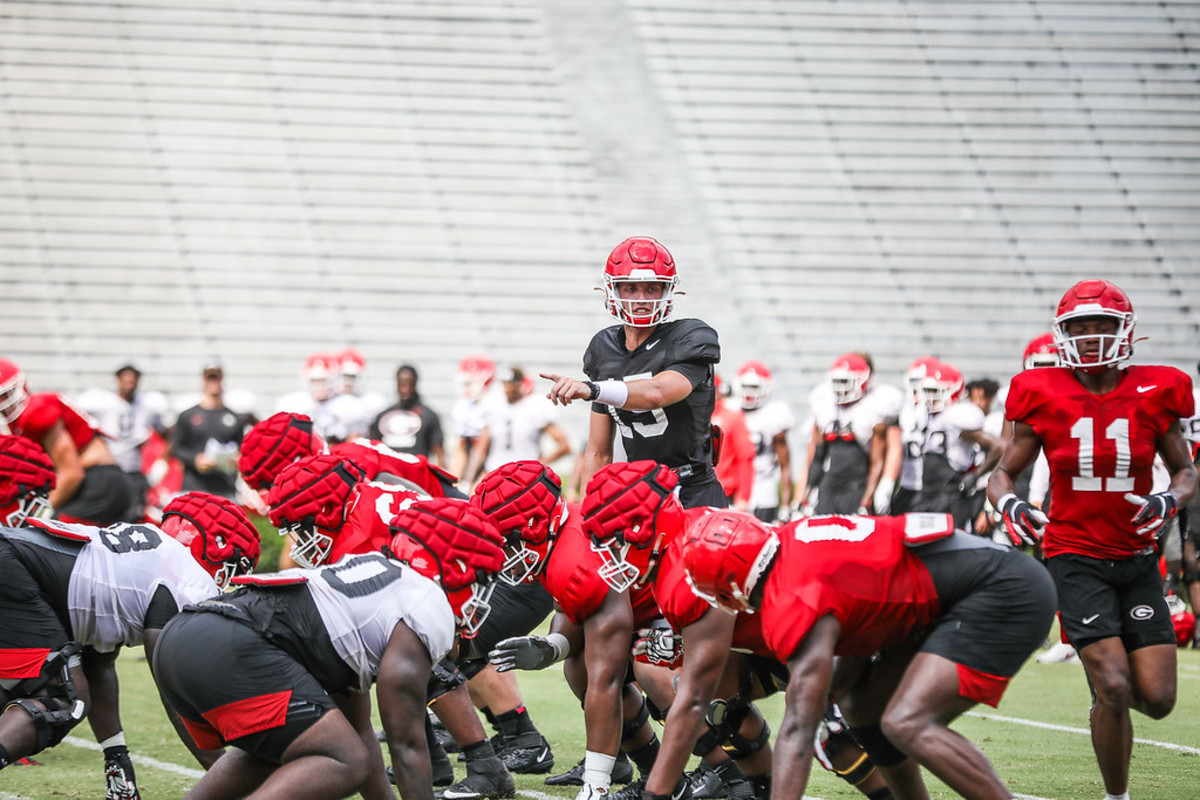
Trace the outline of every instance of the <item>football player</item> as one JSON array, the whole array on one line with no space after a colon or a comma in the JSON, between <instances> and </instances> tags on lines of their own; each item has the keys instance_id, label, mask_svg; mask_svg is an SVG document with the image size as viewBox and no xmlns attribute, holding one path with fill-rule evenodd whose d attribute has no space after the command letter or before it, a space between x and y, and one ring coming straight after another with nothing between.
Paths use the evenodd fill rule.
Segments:
<instances>
[{"instance_id":1,"label":"football player","mask_svg":"<svg viewBox=\"0 0 1200 800\"><path fill-rule=\"evenodd\" d=\"M334 443L348 440L366 433L369 421L363 406L356 395L339 393L342 364L340 356L326 353L314 353L305 360L302 370L306 388L280 396L276 404L276 411L302 414L313 420L314 430L328 442Z\"/></svg>"},{"instance_id":2,"label":"football player","mask_svg":"<svg viewBox=\"0 0 1200 800\"><path fill-rule=\"evenodd\" d=\"M964 398L964 384L961 373L951 364L939 361L927 370L919 385L925 421L920 451L921 467L921 489L909 510L951 513L958 529L972 531L975 517L982 507L982 493L987 476L999 460L1002 450L1000 438L984 430L985 414L982 408Z\"/></svg>"},{"instance_id":3,"label":"football player","mask_svg":"<svg viewBox=\"0 0 1200 800\"><path fill-rule=\"evenodd\" d=\"M672 495L663 492L653 473L661 468L648 462L609 466L601 472L607 483L597 491L612 498L584 520L595 542L599 538L613 564L651 586L657 603L670 627L666 631L642 630L640 648L682 647L682 665L666 725L662 751L645 786L646 799L671 791L691 752L705 757L691 781L694 793L705 776L715 774L729 791L710 796L734 795L744 768L757 799L770 796L771 770L770 729L752 700L769 695L787 684L787 671L765 645L760 617L744 613L734 617L712 608L689 587L680 561L680 549L690 527L712 514L736 523L757 517L730 509L690 509L683 515ZM818 759L873 800L891 797L883 779L851 737L835 707L830 705Z\"/></svg>"},{"instance_id":4,"label":"football player","mask_svg":"<svg viewBox=\"0 0 1200 800\"><path fill-rule=\"evenodd\" d=\"M488 656L500 670L543 669L562 661L569 686L583 704L586 735L585 759L569 771L547 779L548 785L580 785L579 800L607 794L612 782L627 783L634 777L626 753L647 776L658 752L658 740L649 724L650 708L629 675L632 634L662 617L647 586L631 589L630 576L596 550L583 527L582 506L562 502L560 479L551 469L533 460L508 464L483 477L471 500L493 517L505 538L509 556L504 579L511 581L537 581L546 588L559 608L551 623L549 636L519 636L500 641ZM652 691L663 683L650 664L634 664L636 678Z\"/></svg>"},{"instance_id":5,"label":"football player","mask_svg":"<svg viewBox=\"0 0 1200 800\"><path fill-rule=\"evenodd\" d=\"M891 496L886 481L894 482L896 476L884 474L890 430L897 425L902 398L892 387L871 385L872 366L868 357L859 353L848 353L838 357L832 364L827 381L814 388L810 398L813 424L803 470L808 476L799 504L810 514L867 512L872 506L878 488L882 498ZM809 501L814 490L817 496L815 505Z\"/></svg>"},{"instance_id":6,"label":"football player","mask_svg":"<svg viewBox=\"0 0 1200 800\"><path fill-rule=\"evenodd\" d=\"M11 361L0 359L0 415L10 433L23 436L40 445L53 460L57 476L56 485L47 498L56 516L64 521L103 525L119 521L129 507L132 495L130 485L94 420L71 404L64 396L52 393L30 394L23 371Z\"/></svg>"},{"instance_id":7,"label":"football player","mask_svg":"<svg viewBox=\"0 0 1200 800\"><path fill-rule=\"evenodd\" d=\"M1057 307L1052 328L1063 366L1026 370L1013 378L1006 401L1006 416L1014 427L999 465L989 480L988 493L1015 544L1033 544L1040 540L1047 567L1057 584L1061 625L1083 662L1093 695L1090 723L1099 768L1109 798L1127 798L1132 740L1131 707L1157 720L1171 712L1176 698L1176 645L1158 568L1157 536L1197 492L1197 473L1180 422L1196 413L1193 389L1189 376L1172 367L1131 365L1136 317L1126 292L1107 280L1079 281L1065 292ZM1050 468L1050 505L1048 516L1015 494L1013 478L1032 463L1040 449L1045 451ZM1171 476L1166 491L1152 493L1152 467L1157 453Z\"/></svg>"},{"instance_id":8,"label":"football player","mask_svg":"<svg viewBox=\"0 0 1200 800\"><path fill-rule=\"evenodd\" d=\"M784 717L776 738L772 796L799 799L808 781L816 734L831 696L840 701L855 735L897 797L929 797L916 764L926 767L961 796L971 798L1013 797L982 753L948 724L980 701L995 706L1018 669L1044 639L1053 618L1055 591L1049 576L1035 560L1018 551L955 530L948 514L912 514L900 517L829 516L805 518L773 530L748 515L708 514L689 527L682 549L683 568L697 594L730 612L757 611L767 647L789 670Z\"/></svg>"},{"instance_id":9,"label":"football player","mask_svg":"<svg viewBox=\"0 0 1200 800\"><path fill-rule=\"evenodd\" d=\"M0 767L57 744L86 716L104 751L108 800L137 798L138 792L120 717L115 662L121 645L143 645L151 666L161 629L183 606L215 596L236 575L251 571L258 559L259 534L240 507L215 495L191 493L179 496L165 508L163 526L118 523L106 528L27 518L23 527L0 527L0 610L6 622L0 629L0 677ZM168 708L168 714L198 761L208 768L219 754L193 746ZM22 479L0 472L0 485Z\"/></svg>"},{"instance_id":10,"label":"football player","mask_svg":"<svg viewBox=\"0 0 1200 800\"><path fill-rule=\"evenodd\" d=\"M369 687L374 684L397 784L404 800L432 800L432 782L424 729L426 690L433 664L451 652L456 634L471 637L488 614L491 576L504 562L500 536L489 519L464 501L440 498L419 502L393 517L391 553L355 554L315 570L296 569L245 581L238 591L189 608L168 625L160 638L154 670L164 694L199 747L231 747L191 791L196 797L233 798L256 792L271 796L342 797L358 792L371 799L393 797L370 717Z\"/></svg>"},{"instance_id":11,"label":"football player","mask_svg":"<svg viewBox=\"0 0 1200 800\"><path fill-rule=\"evenodd\" d=\"M795 419L789 407L781 400L771 398L773 383L772 372L760 361L748 361L738 369L737 378L741 407L756 450L755 463L755 477L750 509L757 517L766 521L774 521L790 514L794 490L788 433L795 425Z\"/></svg>"},{"instance_id":12,"label":"football player","mask_svg":"<svg viewBox=\"0 0 1200 800\"><path fill-rule=\"evenodd\" d=\"M387 406L387 400L380 392L364 390L363 378L367 365L365 357L355 348L347 347L337 354L340 379L338 391L341 395L354 398L360 405L360 414L363 421L363 427L353 432L353 436L365 436L370 422Z\"/></svg>"},{"instance_id":13,"label":"football player","mask_svg":"<svg viewBox=\"0 0 1200 800\"><path fill-rule=\"evenodd\" d=\"M580 485L586 486L592 474L613 460L614 434L619 434L629 461L648 459L664 463L678 473L683 506L726 506L725 494L714 473L711 422L715 396L714 366L721 359L717 332L699 319L669 320L679 279L673 258L664 246L650 237L635 237L624 240L609 254L604 271L603 286L607 311L621 322L595 334L584 355L585 381L552 373L540 376L554 382L547 395L556 405L584 399L592 404Z\"/></svg>"}]
</instances>

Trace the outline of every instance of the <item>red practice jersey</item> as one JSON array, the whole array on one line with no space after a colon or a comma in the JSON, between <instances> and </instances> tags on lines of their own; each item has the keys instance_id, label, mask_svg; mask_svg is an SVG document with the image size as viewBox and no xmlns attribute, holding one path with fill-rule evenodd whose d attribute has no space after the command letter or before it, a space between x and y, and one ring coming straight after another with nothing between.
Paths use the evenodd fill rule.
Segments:
<instances>
[{"instance_id":1,"label":"red practice jersey","mask_svg":"<svg viewBox=\"0 0 1200 800\"><path fill-rule=\"evenodd\" d=\"M419 500L427 499L415 492L384 484L360 482L353 489L347 501L348 511L341 530L334 537L334 542L326 562L332 565L348 554L377 553L394 538L389 530L389 523L399 512Z\"/></svg>"},{"instance_id":2,"label":"red practice jersey","mask_svg":"<svg viewBox=\"0 0 1200 800\"><path fill-rule=\"evenodd\" d=\"M1122 371L1118 386L1106 395L1095 395L1086 390L1068 367L1027 370L1013 377L1005 406L1008 419L1030 425L1040 440L1050 466L1050 520L1043 537L1043 553L1048 557L1068 552L1103 559L1124 559L1154 544L1152 540L1137 534L1131 518L1139 508L1124 498L1125 493L1144 495L1152 492L1152 466L1159 441L1171 423L1195 413L1190 377L1176 368L1160 366L1132 366Z\"/></svg>"},{"instance_id":3,"label":"red practice jersey","mask_svg":"<svg viewBox=\"0 0 1200 800\"><path fill-rule=\"evenodd\" d=\"M428 462L427 457L398 452L381 443L365 439L357 439L352 441L329 446L330 453L349 460L364 471L368 481L379 480L386 483L389 474L415 484L432 497L445 497L445 485L454 485L457 479L450 473Z\"/></svg>"},{"instance_id":4,"label":"red practice jersey","mask_svg":"<svg viewBox=\"0 0 1200 800\"><path fill-rule=\"evenodd\" d=\"M939 614L939 603L929 571L904 543L905 517L857 517L823 516L798 520L779 528L780 548L764 588L761 618L767 644L775 658L785 664L818 619L831 614L842 626L836 654L868 657L883 647L905 640L911 633L929 624Z\"/></svg>"},{"instance_id":5,"label":"red practice jersey","mask_svg":"<svg viewBox=\"0 0 1200 800\"><path fill-rule=\"evenodd\" d=\"M100 433L97 423L84 412L76 408L59 395L50 393L31 394L28 404L11 427L12 432L41 444L56 422L62 421L78 452L82 451L87 444Z\"/></svg>"}]
</instances>

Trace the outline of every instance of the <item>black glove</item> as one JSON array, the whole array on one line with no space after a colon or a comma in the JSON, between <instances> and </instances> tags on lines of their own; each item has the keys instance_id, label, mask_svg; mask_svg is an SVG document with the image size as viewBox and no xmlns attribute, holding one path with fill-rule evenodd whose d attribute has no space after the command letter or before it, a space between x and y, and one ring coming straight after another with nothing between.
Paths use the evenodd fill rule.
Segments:
<instances>
[{"instance_id":1,"label":"black glove","mask_svg":"<svg viewBox=\"0 0 1200 800\"><path fill-rule=\"evenodd\" d=\"M1155 534L1167 523L1178 514L1179 508L1178 500L1173 493L1168 491L1146 496L1129 493L1124 495L1125 500L1141 507L1131 518L1132 523L1137 526L1137 534L1147 536Z\"/></svg>"},{"instance_id":2,"label":"black glove","mask_svg":"<svg viewBox=\"0 0 1200 800\"><path fill-rule=\"evenodd\" d=\"M128 749L125 745L116 745L104 749L105 763L106 792L105 796L106 800L140 800L133 767Z\"/></svg>"},{"instance_id":3,"label":"black glove","mask_svg":"<svg viewBox=\"0 0 1200 800\"><path fill-rule=\"evenodd\" d=\"M1010 492L998 500L998 510L1002 516L1008 535L1014 546L1035 545L1040 539L1048 518L1045 514Z\"/></svg>"}]
</instances>

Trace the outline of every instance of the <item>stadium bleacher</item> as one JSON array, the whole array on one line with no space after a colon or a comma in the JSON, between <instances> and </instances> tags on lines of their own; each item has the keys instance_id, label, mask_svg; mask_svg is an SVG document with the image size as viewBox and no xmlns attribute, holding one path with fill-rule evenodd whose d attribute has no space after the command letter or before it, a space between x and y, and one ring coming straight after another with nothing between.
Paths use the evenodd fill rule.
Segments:
<instances>
[{"instance_id":1,"label":"stadium bleacher","mask_svg":"<svg viewBox=\"0 0 1200 800\"><path fill-rule=\"evenodd\" d=\"M554 0L324 3L313 0L187 3L147 0L136 5L11 2L5 4L0 150L0 300L9 357L25 367L36 390L107 386L118 363L137 361L150 388L191 391L207 354L224 357L230 382L268 398L299 387L299 365L310 351L355 345L369 358L369 387L390 394L396 363L422 366L422 389L434 407L448 412L458 358L477 351L531 369L576 372L588 337L608 322L594 289L606 251L628 234L655 234L676 254L687 292L679 312L710 320L723 335L726 375L752 356L773 366L778 394L797 406L837 353L866 348L874 354L880 380L895 381L913 357L932 352L958 365L967 376L1010 376L1028 339L1044 330L1061 291L1080 277L1104 276L1126 288L1140 313L1139 359L1191 368L1200 352L1200 3L1083 0L1052 2L708 2L700 0Z\"/></svg>"}]
</instances>

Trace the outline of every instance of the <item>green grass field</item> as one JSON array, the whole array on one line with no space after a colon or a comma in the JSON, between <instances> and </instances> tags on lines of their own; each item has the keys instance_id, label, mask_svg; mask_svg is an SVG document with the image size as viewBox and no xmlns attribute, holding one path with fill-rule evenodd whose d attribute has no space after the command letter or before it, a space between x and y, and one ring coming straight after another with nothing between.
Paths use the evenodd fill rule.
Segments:
<instances>
[{"instance_id":1,"label":"green grass field","mask_svg":"<svg viewBox=\"0 0 1200 800\"><path fill-rule=\"evenodd\" d=\"M983 708L959 721L955 727L981 747L1017 795L1064 800L1098 800L1104 796L1086 730L1089 698L1081 666L1065 664L1044 665L1031 661L1016 679L998 710ZM1179 703L1168 719L1156 722L1135 715L1131 796L1136 800L1189 800L1200 796L1200 651L1180 650ZM137 760L137 773L145 800L173 800L182 796L196 778L198 767L173 734L157 698L147 666L136 652L125 652L118 661L122 690L122 711L128 742ZM0 773L0 800L55 798L96 798L103 793L102 758L85 722L62 745L41 755L44 767L11 767ZM520 679L529 711L554 748L557 772L570 766L584 753L583 715L556 668L542 673L521 673ZM834 777L816 769L806 795L816 798L857 798L862 796ZM519 795L533 800L572 799L575 792L544 787L541 776L516 776ZM775 728L783 710L778 696L761 704ZM930 777L934 798L953 797L953 793Z\"/></svg>"}]
</instances>

